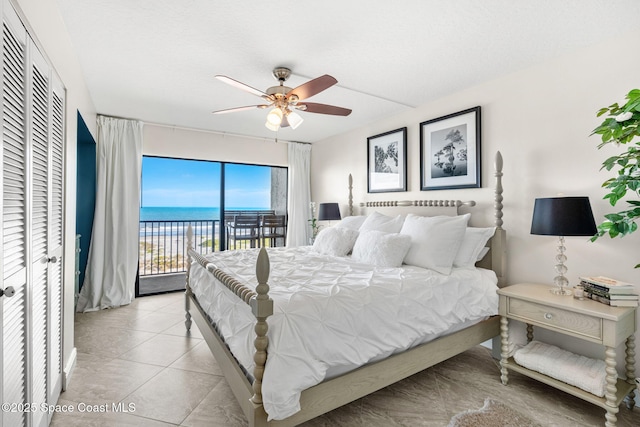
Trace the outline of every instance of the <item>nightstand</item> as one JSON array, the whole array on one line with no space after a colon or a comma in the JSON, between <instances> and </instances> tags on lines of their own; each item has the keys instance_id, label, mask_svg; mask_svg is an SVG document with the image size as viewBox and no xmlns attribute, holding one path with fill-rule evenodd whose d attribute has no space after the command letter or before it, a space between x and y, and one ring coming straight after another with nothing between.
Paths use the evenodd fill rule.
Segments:
<instances>
[{"instance_id":1,"label":"nightstand","mask_svg":"<svg viewBox=\"0 0 640 427\"><path fill-rule=\"evenodd\" d=\"M628 409L633 409L635 393L635 351L636 307L612 307L596 301L575 299L571 296L560 296L552 294L548 285L523 283L499 289L499 313L501 317L501 380L505 386L508 381L508 370L518 372L564 391L606 409L606 427L615 427L620 404L626 397ZM508 354L509 318L527 323L527 340L532 341L534 326L543 328L605 346L606 380L607 384L604 398L600 397L535 371L519 366ZM626 380L620 379L616 380L616 347L625 342Z\"/></svg>"}]
</instances>

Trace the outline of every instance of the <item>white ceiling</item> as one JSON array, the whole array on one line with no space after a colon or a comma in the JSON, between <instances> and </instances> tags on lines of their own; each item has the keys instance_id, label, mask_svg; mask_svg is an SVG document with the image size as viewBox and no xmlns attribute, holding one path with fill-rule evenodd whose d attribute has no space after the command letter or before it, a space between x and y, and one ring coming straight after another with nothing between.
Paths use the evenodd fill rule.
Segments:
<instances>
[{"instance_id":1,"label":"white ceiling","mask_svg":"<svg viewBox=\"0 0 640 427\"><path fill-rule=\"evenodd\" d=\"M279 131L278 139L315 142L427 103L448 94L618 36L635 26L640 12L639 0L450 0L416 0L394 1L369 0L277 1L251 0L57 0L85 75L86 82L99 114L140 119L145 122L271 138L277 135L263 126L267 112L259 109L215 116L210 111L262 103L260 98L215 80L214 75L223 74L262 90L277 83L270 73L275 66L286 66L294 71L286 86L293 87L326 73L336 77L338 84L308 100L353 109L348 118L301 112L305 122L295 130L288 128ZM615 58L594 58L594 66L615 67Z\"/></svg>"}]
</instances>

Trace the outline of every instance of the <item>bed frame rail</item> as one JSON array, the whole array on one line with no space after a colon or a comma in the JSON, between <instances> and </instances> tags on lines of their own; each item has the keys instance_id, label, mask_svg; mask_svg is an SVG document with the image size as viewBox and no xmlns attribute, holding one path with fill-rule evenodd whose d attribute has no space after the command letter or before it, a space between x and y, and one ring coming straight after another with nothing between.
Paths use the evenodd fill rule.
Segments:
<instances>
[{"instance_id":1,"label":"bed frame rail","mask_svg":"<svg viewBox=\"0 0 640 427\"><path fill-rule=\"evenodd\" d=\"M208 271L220 282L251 307L253 313L257 320L254 330L256 334L254 344L256 351L254 355L255 368L253 374L254 380L252 386L253 394L250 400L254 405L262 405L262 399L261 388L267 356L267 350L269 341L267 336L268 328L267 318L273 314L273 301L268 295L269 288L268 283L270 264L266 250L262 248L259 253L256 264L256 275L258 282L255 292L217 267L203 256L193 249L193 230L190 224L187 231L187 243L188 251L186 289L186 305L185 324L188 331L192 325L190 305L194 300L189 278L192 260L193 259ZM206 320L206 316L198 303L196 307ZM206 325L197 325L201 330ZM227 347L221 341L222 347Z\"/></svg>"}]
</instances>

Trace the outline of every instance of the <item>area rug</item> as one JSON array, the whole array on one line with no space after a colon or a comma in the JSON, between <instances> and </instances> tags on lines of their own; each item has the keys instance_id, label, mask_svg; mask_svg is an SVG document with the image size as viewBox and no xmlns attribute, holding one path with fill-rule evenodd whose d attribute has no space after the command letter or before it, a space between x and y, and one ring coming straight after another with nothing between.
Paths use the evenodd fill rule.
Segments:
<instances>
[{"instance_id":1,"label":"area rug","mask_svg":"<svg viewBox=\"0 0 640 427\"><path fill-rule=\"evenodd\" d=\"M493 400L490 398L486 398L483 407L477 410L471 410L460 413L454 416L447 427L542 427L541 425L504 404Z\"/></svg>"}]
</instances>

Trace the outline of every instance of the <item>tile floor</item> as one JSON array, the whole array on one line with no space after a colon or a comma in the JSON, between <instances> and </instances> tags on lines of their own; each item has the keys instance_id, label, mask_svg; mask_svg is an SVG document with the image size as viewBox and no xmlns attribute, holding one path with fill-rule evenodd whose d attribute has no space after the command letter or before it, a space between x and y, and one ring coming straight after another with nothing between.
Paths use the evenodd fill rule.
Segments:
<instances>
[{"instance_id":1,"label":"tile floor","mask_svg":"<svg viewBox=\"0 0 640 427\"><path fill-rule=\"evenodd\" d=\"M191 336L187 336L184 329L183 294L173 293L136 299L130 306L112 310L76 315L75 343L78 351L77 364L68 389L60 395L59 405L74 405L75 413L54 413L51 426L201 426L224 427L245 426L246 422L220 370L195 325ZM604 410L518 374L511 372L509 386L501 386L498 364L484 347L476 347L436 366L309 422L304 426L360 426L364 427L423 426L445 427L455 413L482 407L486 396L506 403L546 426L604 426ZM618 425L623 427L640 426L640 410L630 411L622 404L618 417ZM96 408L98 412L78 412L81 408ZM113 411L112 403L130 411ZM108 406L109 412L99 412Z\"/></svg>"}]
</instances>

